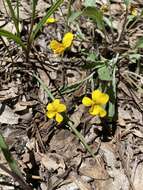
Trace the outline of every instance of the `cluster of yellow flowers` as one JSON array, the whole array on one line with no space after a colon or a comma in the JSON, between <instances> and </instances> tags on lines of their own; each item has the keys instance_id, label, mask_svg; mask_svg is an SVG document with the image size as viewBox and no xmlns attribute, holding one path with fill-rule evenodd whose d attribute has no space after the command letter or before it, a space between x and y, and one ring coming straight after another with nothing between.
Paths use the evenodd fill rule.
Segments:
<instances>
[{"instance_id":1,"label":"cluster of yellow flowers","mask_svg":"<svg viewBox=\"0 0 143 190\"><path fill-rule=\"evenodd\" d=\"M94 116L105 117L107 113L105 109L102 107L109 101L109 97L108 94L104 93L97 89L92 92L92 98L86 97L85 96L82 100L83 105L89 107L90 107L89 112L90 114ZM53 102L48 104L47 106L47 110L46 114L49 119L55 118L56 121L60 124L63 120L63 118L62 113L66 111L66 107L62 102L61 104L59 99L55 99Z\"/></svg>"},{"instance_id":2,"label":"cluster of yellow flowers","mask_svg":"<svg viewBox=\"0 0 143 190\"><path fill-rule=\"evenodd\" d=\"M73 41L74 36L73 33L69 32L67 32L64 36L62 40L62 42L58 42L57 40L52 40L50 43L50 47L53 51L55 54L63 54L66 49L70 47ZM58 21L54 18L53 17L49 17L46 21L45 25L46 24L52 24Z\"/></svg>"},{"instance_id":3,"label":"cluster of yellow flowers","mask_svg":"<svg viewBox=\"0 0 143 190\"><path fill-rule=\"evenodd\" d=\"M100 117L105 117L107 113L105 109L103 107L109 100L109 96L106 94L97 89L92 92L92 94L91 98L87 97L84 97L82 100L83 105L87 107L90 107L89 112L90 114L94 116L98 115ZM67 108L66 107L63 103L61 103L59 99L56 99L52 101L54 102L48 104L46 110L47 108L47 110L46 114L49 119L53 119L53 118L59 123L61 123L63 120L63 112L65 112ZM57 54L63 54L66 49L70 47L73 41L74 36L71 32L67 32L64 36L61 43L56 40L52 40L50 43L50 47L56 55ZM56 22L56 19L52 18L48 18L46 22L47 24L51 24Z\"/></svg>"}]
</instances>

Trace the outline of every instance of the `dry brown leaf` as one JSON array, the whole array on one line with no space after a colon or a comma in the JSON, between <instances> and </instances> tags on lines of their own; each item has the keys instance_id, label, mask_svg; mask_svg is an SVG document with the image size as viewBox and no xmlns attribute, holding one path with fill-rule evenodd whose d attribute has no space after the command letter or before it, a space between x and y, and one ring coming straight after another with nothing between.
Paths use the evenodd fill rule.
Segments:
<instances>
[{"instance_id":1,"label":"dry brown leaf","mask_svg":"<svg viewBox=\"0 0 143 190\"><path fill-rule=\"evenodd\" d=\"M62 156L59 155L55 153L50 153L46 154L43 154L41 161L41 162L45 167L45 168L49 170L47 171L53 171L57 170L58 172L58 174L63 174L65 171L65 164Z\"/></svg>"},{"instance_id":2,"label":"dry brown leaf","mask_svg":"<svg viewBox=\"0 0 143 190\"><path fill-rule=\"evenodd\" d=\"M45 71L41 69L38 69L38 71L40 78L45 85L49 87L50 83L49 78ZM41 101L42 102L45 104L49 103L48 102L48 98L47 94L43 88L42 86L41 86L38 93L39 98Z\"/></svg>"},{"instance_id":3,"label":"dry brown leaf","mask_svg":"<svg viewBox=\"0 0 143 190\"><path fill-rule=\"evenodd\" d=\"M108 174L104 167L104 162L102 166L102 163L100 167L99 164L95 163L95 161L91 162L90 160L88 161L86 160L84 164L83 162L79 170L79 171L82 175L90 177L96 179L104 179L108 178Z\"/></svg>"},{"instance_id":4,"label":"dry brown leaf","mask_svg":"<svg viewBox=\"0 0 143 190\"><path fill-rule=\"evenodd\" d=\"M119 118L121 118L125 120L131 120L131 115L128 110L125 110L121 107L118 108Z\"/></svg>"},{"instance_id":5,"label":"dry brown leaf","mask_svg":"<svg viewBox=\"0 0 143 190\"><path fill-rule=\"evenodd\" d=\"M85 109L84 110L84 105L80 104L82 105L79 105L76 111L71 115L70 120L74 122L73 126L76 128L77 126L78 128L78 126L81 122L81 118L83 114Z\"/></svg>"},{"instance_id":6,"label":"dry brown leaf","mask_svg":"<svg viewBox=\"0 0 143 190\"><path fill-rule=\"evenodd\" d=\"M80 147L78 146L80 146L78 141L76 137L68 130L62 130L57 133L59 134L54 135L50 142L50 149L51 151L55 151L57 154L62 155L66 159L71 159L78 155L79 155L79 151L76 150Z\"/></svg>"},{"instance_id":7,"label":"dry brown leaf","mask_svg":"<svg viewBox=\"0 0 143 190\"><path fill-rule=\"evenodd\" d=\"M100 190L109 189L114 189L112 190L121 189L128 190L129 188L129 184L127 176L126 176L123 168L117 168L116 152L111 144L106 142L107 143L102 143L100 148L103 153L104 157L106 161L107 166L107 170L106 170L109 174L112 179L108 180L104 185L103 183L103 189Z\"/></svg>"},{"instance_id":8,"label":"dry brown leaf","mask_svg":"<svg viewBox=\"0 0 143 190\"><path fill-rule=\"evenodd\" d=\"M131 130L131 132L136 136L140 138L143 138L143 133L140 131L136 129Z\"/></svg>"},{"instance_id":9,"label":"dry brown leaf","mask_svg":"<svg viewBox=\"0 0 143 190\"><path fill-rule=\"evenodd\" d=\"M4 104L1 104L0 102L0 123L6 124L10 124L10 125L14 124L18 124L19 116L16 114L14 112L11 108Z\"/></svg>"},{"instance_id":10,"label":"dry brown leaf","mask_svg":"<svg viewBox=\"0 0 143 190\"><path fill-rule=\"evenodd\" d=\"M4 85L0 91L0 101L2 101L17 97L18 95L18 85L13 82L9 83L8 85Z\"/></svg>"},{"instance_id":11,"label":"dry brown leaf","mask_svg":"<svg viewBox=\"0 0 143 190\"><path fill-rule=\"evenodd\" d=\"M78 186L80 190L92 190L90 185L86 182L82 180L79 176L77 177L72 176L72 179L74 183Z\"/></svg>"},{"instance_id":12,"label":"dry brown leaf","mask_svg":"<svg viewBox=\"0 0 143 190\"><path fill-rule=\"evenodd\" d=\"M134 186L136 190L142 190L143 188L143 163L141 162L137 167L135 174L134 180L133 184L134 182Z\"/></svg>"}]
</instances>

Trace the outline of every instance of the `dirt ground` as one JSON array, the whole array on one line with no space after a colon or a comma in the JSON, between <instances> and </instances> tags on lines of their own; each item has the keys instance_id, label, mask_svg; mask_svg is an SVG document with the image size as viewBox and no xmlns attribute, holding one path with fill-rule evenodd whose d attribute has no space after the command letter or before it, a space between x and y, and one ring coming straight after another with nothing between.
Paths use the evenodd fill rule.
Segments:
<instances>
[{"instance_id":1,"label":"dirt ground","mask_svg":"<svg viewBox=\"0 0 143 190\"><path fill-rule=\"evenodd\" d=\"M111 14L113 21L113 29L106 25L107 37L105 40L105 34L99 30L94 22L89 18L82 16L67 25L66 18L68 6L66 0L54 14L57 22L50 24L45 24L32 45L28 61L26 60L25 55L21 47L11 40L8 40L6 37L0 36L0 131L6 139L10 151L17 162L27 184L34 190L143 190L143 78L143 63L142 48L136 49L134 47L140 37L143 37L143 16L133 19L131 16L129 20L125 25L125 18L132 15L131 9L126 13L123 1L119 0L113 0L110 5L110 10L104 13L106 23L108 23ZM110 64L115 63L115 72L113 76L117 94L116 98L109 96L114 99L115 113L112 119L103 120L104 125L101 125L100 118L96 117L91 117L83 105L81 101L84 95L89 95L94 89L98 88L99 82L103 85L109 85L109 81L100 79L100 75L94 65L92 65L95 53L100 61L105 60ZM95 154L96 160L91 156L73 132L68 128L63 125L57 125L55 121L47 118L45 112L46 106L50 101L43 87L34 76L33 73L40 78L52 93L56 97L66 103L68 117L74 122L73 126L84 136L85 140L90 146ZM50 41L53 39L61 40L64 34L70 30L74 35L74 40L70 50L66 51L63 56L55 55L49 47ZM20 28L22 41L26 41L30 22L30 15L31 11L29 1L25 0L20 2ZM22 189L17 181L8 173L0 168L0 190L7 190ZM11 20L6 11L2 0L0 0L0 27L10 32L15 33L15 29ZM35 24L40 20L51 5L51 1L45 0L38 0ZM82 10L87 4L95 1L79 1L77 0L72 2L72 9L74 12ZM142 0L132 1L132 6L136 9L138 16L143 10L143 4ZM9 168L5 159L1 151L0 156L0 164ZM97 7L101 8L101 4L109 2L108 1L96 1ZM79 38L80 34L83 38Z\"/></svg>"}]
</instances>

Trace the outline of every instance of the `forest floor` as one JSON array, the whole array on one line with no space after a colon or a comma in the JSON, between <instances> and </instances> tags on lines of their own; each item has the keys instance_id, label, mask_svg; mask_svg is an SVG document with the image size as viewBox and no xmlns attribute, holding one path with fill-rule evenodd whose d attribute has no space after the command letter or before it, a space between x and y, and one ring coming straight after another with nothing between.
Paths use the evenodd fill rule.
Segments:
<instances>
[{"instance_id":1,"label":"forest floor","mask_svg":"<svg viewBox=\"0 0 143 190\"><path fill-rule=\"evenodd\" d=\"M37 34L35 39L30 46L30 52L28 57L20 46L11 39L7 38L0 33L0 131L4 138L13 157L17 162L24 179L31 190L142 190L143 186L143 72L143 4L142 0L130 1L115 0L108 4L108 0L100 1L89 0L82 1L77 0L73 1L64 1L51 17L53 17L57 20L53 23L44 24ZM59 124L53 119L49 119L46 114L46 107L51 101L49 92L67 106L66 113L68 117L72 122L72 126L84 137L84 140L90 147L95 156L94 158L81 142L78 136L73 132L71 128L65 125L66 121ZM107 114L105 118L90 115L87 108L82 104L82 99L86 96L90 97L92 92L97 89L99 89L109 95L109 101L106 107ZM0 190L7 190L19 189L29 190L23 188L10 172L4 171L2 166L10 169L2 152L0 152ZM19 6L19 17L20 21L19 26L21 39L25 43L28 38L28 33L30 26L31 6L28 0L22 0ZM60 41L67 32L71 32L74 36L72 45L64 51L62 55L58 55L53 52L49 45L52 39ZM2 0L0 0L0 28L15 34L16 32L13 22L8 11L4 5ZM39 0L36 9L36 17L33 24L36 25L50 8L52 2L47 0ZM16 0L11 4L16 7ZM100 13L102 13L102 21Z\"/></svg>"}]
</instances>

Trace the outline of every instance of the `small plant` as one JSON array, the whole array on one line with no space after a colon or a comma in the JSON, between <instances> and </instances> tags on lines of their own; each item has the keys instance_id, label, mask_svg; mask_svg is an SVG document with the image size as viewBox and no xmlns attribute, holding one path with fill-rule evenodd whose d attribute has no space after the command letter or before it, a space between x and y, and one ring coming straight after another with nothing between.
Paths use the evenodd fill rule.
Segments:
<instances>
[{"instance_id":1,"label":"small plant","mask_svg":"<svg viewBox=\"0 0 143 190\"><path fill-rule=\"evenodd\" d=\"M54 98L47 86L46 87L38 76L34 74L34 76L42 86L45 91L46 91L48 96L52 101L52 103L50 103L47 105L47 109L46 116L50 119L56 118L54 119L59 123L57 124L61 124L62 121L65 120L64 126L70 128L77 137L79 139L86 149L92 156L96 160L95 155L88 144L87 145L86 141L83 136L73 125L73 121L70 120L66 114L60 114L66 111L66 107L65 104L60 103L60 100L58 99L54 99ZM90 98L86 97L84 97L82 101L84 105L89 106L91 106L90 113L95 116L96 115L103 117L106 115L106 111L100 106L107 103L109 99L109 96L106 94L98 90L96 90L92 92L92 101Z\"/></svg>"},{"instance_id":2,"label":"small plant","mask_svg":"<svg viewBox=\"0 0 143 190\"><path fill-rule=\"evenodd\" d=\"M51 57L47 52L40 55L34 54L37 47L34 47L34 41L42 30L44 26L48 26L43 29L58 27L58 19L56 16L55 12L65 0L59 0L51 1L51 6L43 17L36 23L37 20L36 15L37 0L31 0L31 12L30 25L24 41L21 35L19 27L21 22L19 18L19 7L20 1L16 0L16 10L12 5L12 1L8 0L4 0L8 9L9 15L16 30L15 34L0 28L0 37L4 45L3 37L14 41L23 50L25 63L30 63L30 58L34 57L40 66L40 69L45 68L46 61L44 59L45 54L49 58L48 63L50 68L51 59L61 55L58 64L61 74L61 81L62 85L58 88L55 88L59 94L53 93L35 73L35 69L31 75L35 77L47 94L49 102L46 106L45 116L46 120L52 120L51 125L55 125L59 128L64 127L73 132L89 153L95 159L95 154L78 128L74 127L74 123L71 118L67 103L62 96L69 94L72 95L76 90L80 91L80 87L85 88L78 97L78 103L76 103L76 98L71 99L76 107L72 106L72 112L74 112L75 107L79 109L79 104L82 104L83 112L88 110L91 118L95 117L99 118L102 129L102 135L106 134L106 129L111 126L111 129L115 120L117 121L116 115L117 85L116 74L119 70L120 61L122 58L127 59L132 63L138 64L138 74L127 70L122 77L122 73L120 73L121 77L126 78L129 84L136 87L139 92L143 92L142 86L135 83L139 78L142 84L142 78L140 75L141 69L140 62L143 56L141 54L138 50L143 49L143 36L139 39L134 47L122 54L120 52L125 47L120 47L125 38L125 36L129 31L143 15L143 11L139 14L136 8L132 5L130 0L124 0L124 8L122 17L124 17L122 25L118 29L114 20L114 15L112 18L110 7L110 1L106 4L94 3L97 1L85 1L77 11L73 11L73 0L68 1L67 14L66 16L62 13L65 26L64 31L60 31L63 36L62 37L61 41L56 40L55 36L48 40L51 52L53 53ZM0 133L0 148L4 155L11 170L9 172L19 183L24 190L32 190L27 184L19 168L17 163L12 156L5 141L4 137ZM82 79L78 80L74 83L66 85L66 69L69 65L65 65L64 58L70 62L74 57L73 62L77 64L75 70L83 69L85 74ZM87 26L91 27L89 31L80 27L78 18L88 20ZM74 46L74 52L68 52L73 44ZM76 29L74 30L69 24L75 24ZM124 45L128 46L128 40ZM71 71L73 66L71 63L70 67ZM28 74L31 74L28 69ZM73 41L78 43L74 44Z\"/></svg>"},{"instance_id":3,"label":"small plant","mask_svg":"<svg viewBox=\"0 0 143 190\"><path fill-rule=\"evenodd\" d=\"M21 38L20 39L19 22L19 3L18 3L19 1L17 0L17 15L15 14L14 9L12 6L12 2L10 0L6 0L7 5L8 3L8 8L10 12L11 16L12 21L13 20L15 28L16 28L17 33L15 34L14 34L10 32L0 28L0 36L2 36L6 37L11 40L15 41L18 45L20 45L25 53L27 62L29 58L29 54L31 50L31 46L36 37L37 34L42 28L46 22L50 22L50 23L56 20L53 20L53 17L51 20L50 16L55 12L55 10L59 8L63 1L64 0L57 0L50 8L47 12L45 16L38 22L36 26L34 26L34 21L36 17L36 12L37 0L32 0L32 10L31 21L31 25L29 31L27 42L28 43L23 42ZM49 21L48 19L49 17Z\"/></svg>"}]
</instances>

